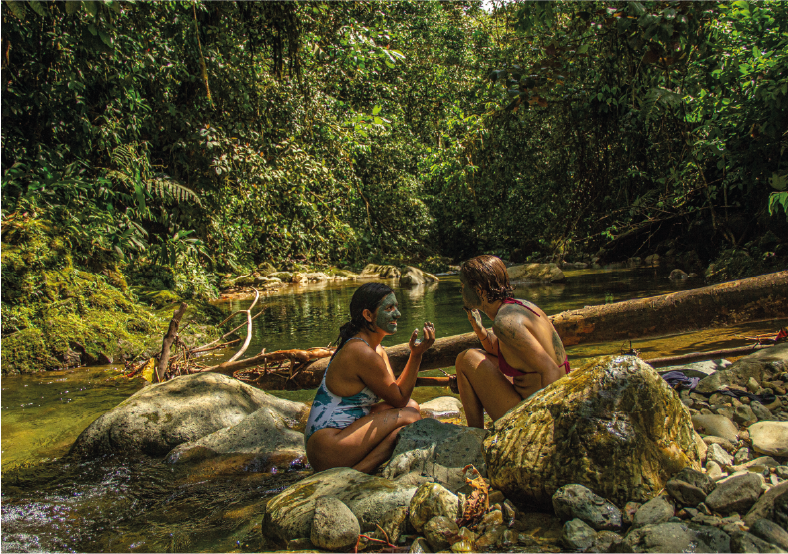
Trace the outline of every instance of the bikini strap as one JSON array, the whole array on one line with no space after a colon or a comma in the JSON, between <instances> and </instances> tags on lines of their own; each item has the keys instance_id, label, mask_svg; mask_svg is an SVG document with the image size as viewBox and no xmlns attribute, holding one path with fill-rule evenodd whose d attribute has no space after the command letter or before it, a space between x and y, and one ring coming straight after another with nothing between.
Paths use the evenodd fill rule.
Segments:
<instances>
[{"instance_id":1,"label":"bikini strap","mask_svg":"<svg viewBox=\"0 0 788 554\"><path fill-rule=\"evenodd\" d=\"M352 340L360 340L366 344L367 346L371 348L371 347L368 342L364 339L360 337L350 337L352 338L348 338L345 344L349 341Z\"/></svg>"},{"instance_id":2,"label":"bikini strap","mask_svg":"<svg viewBox=\"0 0 788 554\"><path fill-rule=\"evenodd\" d=\"M503 301L504 304L516 304L527 309L539 317L541 317L540 314L530 307L524 304L518 300L513 298L505 298Z\"/></svg>"}]
</instances>

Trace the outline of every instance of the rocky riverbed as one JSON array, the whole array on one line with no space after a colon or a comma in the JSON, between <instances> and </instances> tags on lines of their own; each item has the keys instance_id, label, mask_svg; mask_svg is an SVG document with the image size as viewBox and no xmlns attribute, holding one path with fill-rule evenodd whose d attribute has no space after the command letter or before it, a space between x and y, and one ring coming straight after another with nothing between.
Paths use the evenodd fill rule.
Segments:
<instances>
[{"instance_id":1,"label":"rocky riverbed","mask_svg":"<svg viewBox=\"0 0 788 554\"><path fill-rule=\"evenodd\" d=\"M577 370L519 405L486 431L454 424L461 414L456 398L437 399L422 406L423 419L403 430L392 458L373 476L344 467L314 474L292 485L268 501L259 529L257 549L388 550L419 552L521 551L642 552L783 552L788 548L788 345L779 345L728 364L685 368L685 375L701 377L693 390L674 391L654 369L632 355L611 357L593 367ZM308 406L277 398L222 375L201 374L146 387L90 425L75 442L71 455L83 459L107 452L135 452L163 458L164 462L204 469L208 463L218 473L277 471L306 467L302 429Z\"/></svg>"}]
</instances>

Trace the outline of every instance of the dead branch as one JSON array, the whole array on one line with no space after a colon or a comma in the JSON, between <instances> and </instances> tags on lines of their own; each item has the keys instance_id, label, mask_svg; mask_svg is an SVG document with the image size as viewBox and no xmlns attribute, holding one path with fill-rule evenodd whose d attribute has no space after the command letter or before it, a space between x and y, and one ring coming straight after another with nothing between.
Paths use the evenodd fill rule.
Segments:
<instances>
[{"instance_id":1,"label":"dead branch","mask_svg":"<svg viewBox=\"0 0 788 554\"><path fill-rule=\"evenodd\" d=\"M162 382L167 369L170 355L170 349L177 336L178 328L181 320L186 310L187 306L186 302L182 302L179 308L174 314L169 325L168 331L163 340L161 354L155 372L156 378L156 382Z\"/></svg>"},{"instance_id":2,"label":"dead branch","mask_svg":"<svg viewBox=\"0 0 788 554\"><path fill-rule=\"evenodd\" d=\"M253 357L238 361L230 360L221 364L200 370L199 372L215 372L230 375L240 370L256 366L260 366L276 362L281 362L290 361L303 363L322 358L329 357L335 353L333 349L318 347L306 350L297 349L289 350L282 350L269 353L262 353Z\"/></svg>"}]
</instances>

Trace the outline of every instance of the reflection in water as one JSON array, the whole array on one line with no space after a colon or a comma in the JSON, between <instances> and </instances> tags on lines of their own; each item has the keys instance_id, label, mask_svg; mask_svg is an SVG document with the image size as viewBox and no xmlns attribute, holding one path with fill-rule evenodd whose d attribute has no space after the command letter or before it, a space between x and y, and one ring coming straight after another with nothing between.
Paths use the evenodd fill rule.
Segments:
<instances>
[{"instance_id":1,"label":"reflection in water","mask_svg":"<svg viewBox=\"0 0 788 554\"><path fill-rule=\"evenodd\" d=\"M81 464L62 458L79 433L94 419L141 388L140 380L118 379L117 368L95 367L68 371L2 378L2 551L68 551L149 552L261 550L259 523L265 501L304 474L228 473L209 461L198 467L171 466L157 459L110 457ZM325 345L336 339L339 326L348 319L350 298L360 282L346 282L289 287L260 299L265 312L257 319L249 355L268 350ZM519 285L514 296L536 302L548 315L585 306L648 296L703 285L693 281L673 282L652 270L570 271L565 285ZM406 342L411 330L433 320L438 338L471 331L462 305L458 278L445 276L438 285L409 289L394 287L403 313L400 332L383 342L387 346ZM752 335L775 330L787 321L748 324L672 337L632 341L646 358L675 353L730 347L736 335ZM630 345L615 343L569 347L568 354L575 369ZM449 392L440 387L421 387L413 395L421 403ZM309 402L315 394L311 391L275 392L279 396ZM227 312L247 308L252 300L221 302ZM216 360L232 356L232 351L222 353ZM442 375L440 370L426 374Z\"/></svg>"}]
</instances>

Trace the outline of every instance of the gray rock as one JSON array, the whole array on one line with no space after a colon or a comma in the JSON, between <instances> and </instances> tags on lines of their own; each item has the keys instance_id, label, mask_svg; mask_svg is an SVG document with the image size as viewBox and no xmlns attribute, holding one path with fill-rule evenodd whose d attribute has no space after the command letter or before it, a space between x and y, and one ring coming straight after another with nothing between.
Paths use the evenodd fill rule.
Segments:
<instances>
[{"instance_id":1,"label":"gray rock","mask_svg":"<svg viewBox=\"0 0 788 554\"><path fill-rule=\"evenodd\" d=\"M703 501L710 492L714 489L715 485L713 481L706 475L698 471L691 468L685 468L667 482L666 487L669 494L674 498L683 506L696 506Z\"/></svg>"},{"instance_id":2,"label":"gray rock","mask_svg":"<svg viewBox=\"0 0 788 554\"><path fill-rule=\"evenodd\" d=\"M759 382L775 380L776 376L788 370L788 343L761 350L738 360L725 370L719 371L708 377L701 379L696 389L700 393L712 393L719 390L728 385L746 386L751 377Z\"/></svg>"},{"instance_id":3,"label":"gray rock","mask_svg":"<svg viewBox=\"0 0 788 554\"><path fill-rule=\"evenodd\" d=\"M712 461L718 464L720 467L725 468L733 463L733 457L729 454L718 444L713 444L708 447L707 456L707 462Z\"/></svg>"},{"instance_id":4,"label":"gray rock","mask_svg":"<svg viewBox=\"0 0 788 554\"><path fill-rule=\"evenodd\" d=\"M784 457L788 457L788 422L762 421L749 427L750 438L752 442L753 449L761 453L771 456Z\"/></svg>"},{"instance_id":5,"label":"gray rock","mask_svg":"<svg viewBox=\"0 0 788 554\"><path fill-rule=\"evenodd\" d=\"M759 402L753 401L750 405L751 409L758 420L759 421L769 421L773 419L773 415L771 411Z\"/></svg>"},{"instance_id":6,"label":"gray rock","mask_svg":"<svg viewBox=\"0 0 788 554\"><path fill-rule=\"evenodd\" d=\"M507 272L510 280L518 282L520 281L551 282L564 282L566 277L556 264L540 264L535 263L531 264L517 265L507 268Z\"/></svg>"},{"instance_id":7,"label":"gray rock","mask_svg":"<svg viewBox=\"0 0 788 554\"><path fill-rule=\"evenodd\" d=\"M750 528L751 533L767 542L777 546L788 551L788 531L787 531L775 523L767 519L763 518L758 520Z\"/></svg>"},{"instance_id":8,"label":"gray rock","mask_svg":"<svg viewBox=\"0 0 788 554\"><path fill-rule=\"evenodd\" d=\"M716 487L705 500L706 505L713 511L724 514L729 514L733 512L744 512L750 509L756 502L762 493L763 477L753 473L733 475L718 482Z\"/></svg>"},{"instance_id":9,"label":"gray rock","mask_svg":"<svg viewBox=\"0 0 788 554\"><path fill-rule=\"evenodd\" d=\"M633 528L643 527L649 525L655 525L666 522L673 516L675 512L674 507L666 496L660 495L650 500L641 506L635 514L633 520Z\"/></svg>"},{"instance_id":10,"label":"gray rock","mask_svg":"<svg viewBox=\"0 0 788 554\"><path fill-rule=\"evenodd\" d=\"M692 416L692 422L694 427L697 432L703 435L711 435L723 438L732 443L738 442L738 430L735 424L730 420L720 415L714 414L710 415L702 414L697 414Z\"/></svg>"},{"instance_id":11,"label":"gray rock","mask_svg":"<svg viewBox=\"0 0 788 554\"><path fill-rule=\"evenodd\" d=\"M233 427L250 414L264 407L295 416L306 406L275 397L230 377L213 373L202 373L177 378L166 382L145 387L91 423L79 436L71 449L71 454L83 459L120 451L138 452L152 456L163 456L178 445L199 439L226 427Z\"/></svg>"},{"instance_id":12,"label":"gray rock","mask_svg":"<svg viewBox=\"0 0 788 554\"><path fill-rule=\"evenodd\" d=\"M711 435L703 437L703 441L709 446L712 444L718 444L728 453L732 455L736 452L738 447L732 442L726 439L716 436Z\"/></svg>"},{"instance_id":13,"label":"gray rock","mask_svg":"<svg viewBox=\"0 0 788 554\"><path fill-rule=\"evenodd\" d=\"M454 492L465 484L462 469L469 464L474 465L481 475L487 477L486 465L483 453L482 444L489 431L446 423L427 418L409 425L400 432L398 441L389 463L382 473L384 478L396 480L403 480L410 474L429 477L440 483Z\"/></svg>"},{"instance_id":14,"label":"gray rock","mask_svg":"<svg viewBox=\"0 0 788 554\"><path fill-rule=\"evenodd\" d=\"M783 551L758 537L750 533L743 531L738 531L731 534L730 552L737 553L778 553Z\"/></svg>"},{"instance_id":15,"label":"gray rock","mask_svg":"<svg viewBox=\"0 0 788 554\"><path fill-rule=\"evenodd\" d=\"M722 531L716 528L681 522L670 522L654 525L649 525L630 531L624 539L617 551L638 553L653 552L730 552L730 537Z\"/></svg>"},{"instance_id":16,"label":"gray rock","mask_svg":"<svg viewBox=\"0 0 788 554\"><path fill-rule=\"evenodd\" d=\"M406 287L413 287L423 285L430 283L438 282L439 279L433 275L411 266L407 266L402 272L399 281L399 285Z\"/></svg>"},{"instance_id":17,"label":"gray rock","mask_svg":"<svg viewBox=\"0 0 788 554\"><path fill-rule=\"evenodd\" d=\"M236 425L219 430L202 438L179 445L166 456L165 461L172 463L185 463L213 459L214 463L229 463L233 466L244 471L269 471L273 468L287 469L296 464L301 465L306 464L306 456L303 432L299 431L300 421L307 409L304 404L293 403L261 408L243 419Z\"/></svg>"},{"instance_id":18,"label":"gray rock","mask_svg":"<svg viewBox=\"0 0 788 554\"><path fill-rule=\"evenodd\" d=\"M746 386L749 392L754 394L758 394L762 389L761 385L754 377L750 377L747 382Z\"/></svg>"},{"instance_id":19,"label":"gray rock","mask_svg":"<svg viewBox=\"0 0 788 554\"><path fill-rule=\"evenodd\" d=\"M712 480L716 482L722 478L727 475L722 470L718 463L709 460L706 464L706 475Z\"/></svg>"},{"instance_id":20,"label":"gray rock","mask_svg":"<svg viewBox=\"0 0 788 554\"><path fill-rule=\"evenodd\" d=\"M595 530L617 530L622 528L622 518L621 511L614 505L582 485L570 484L559 489L552 497L552 504L557 516L563 520L578 519L583 521Z\"/></svg>"},{"instance_id":21,"label":"gray rock","mask_svg":"<svg viewBox=\"0 0 788 554\"><path fill-rule=\"evenodd\" d=\"M315 474L292 485L268 501L262 524L263 534L269 539L283 543L293 539L310 536L317 498L325 496L334 496L343 502L358 519L362 534L373 530L376 523L381 521L386 513L395 508L408 506L416 489L348 468L335 468Z\"/></svg>"},{"instance_id":22,"label":"gray rock","mask_svg":"<svg viewBox=\"0 0 788 554\"><path fill-rule=\"evenodd\" d=\"M742 425L747 426L757 421L757 418L754 413L752 409L749 405L742 405L734 409L734 421Z\"/></svg>"},{"instance_id":23,"label":"gray rock","mask_svg":"<svg viewBox=\"0 0 788 554\"><path fill-rule=\"evenodd\" d=\"M597 535L596 531L580 519L573 519L566 522L563 527L561 538L563 545L570 549L581 552L591 547L595 542Z\"/></svg>"},{"instance_id":24,"label":"gray rock","mask_svg":"<svg viewBox=\"0 0 788 554\"><path fill-rule=\"evenodd\" d=\"M598 532L593 545L589 552L597 552L602 553L611 552L613 548L614 548L622 542L623 538L617 533L606 530Z\"/></svg>"},{"instance_id":25,"label":"gray rock","mask_svg":"<svg viewBox=\"0 0 788 554\"><path fill-rule=\"evenodd\" d=\"M332 496L316 498L314 516L311 528L310 540L316 547L329 550L342 550L349 551L351 546L354 546L360 533L360 527L357 518L345 504L337 498Z\"/></svg>"},{"instance_id":26,"label":"gray rock","mask_svg":"<svg viewBox=\"0 0 788 554\"><path fill-rule=\"evenodd\" d=\"M442 419L457 419L461 417L462 407L462 403L459 399L452 396L442 396L433 399L420 405L420 412L423 418Z\"/></svg>"},{"instance_id":27,"label":"gray rock","mask_svg":"<svg viewBox=\"0 0 788 554\"><path fill-rule=\"evenodd\" d=\"M753 458L751 450L746 446L741 448L735 453L734 458L734 465L738 466L739 465L751 461Z\"/></svg>"},{"instance_id":28,"label":"gray rock","mask_svg":"<svg viewBox=\"0 0 788 554\"><path fill-rule=\"evenodd\" d=\"M782 465L775 468L775 472L774 472L777 477L784 480L788 479L788 466L784 465Z\"/></svg>"},{"instance_id":29,"label":"gray rock","mask_svg":"<svg viewBox=\"0 0 788 554\"><path fill-rule=\"evenodd\" d=\"M751 526L758 520L762 518L766 518L776 522L780 515L775 513L775 503L778 499L788 501L788 481L784 482L772 487L761 496L756 503L745 516L744 520L747 525Z\"/></svg>"},{"instance_id":30,"label":"gray rock","mask_svg":"<svg viewBox=\"0 0 788 554\"><path fill-rule=\"evenodd\" d=\"M444 516L454 520L459 516L459 498L438 483L425 483L419 487L413 496L409 504L410 522L413 527L417 532L421 532L428 521L438 516Z\"/></svg>"},{"instance_id":31,"label":"gray rock","mask_svg":"<svg viewBox=\"0 0 788 554\"><path fill-rule=\"evenodd\" d=\"M448 549L451 543L449 540L459 533L459 528L453 518L442 516L437 516L432 518L424 525L423 530L426 540L434 552L436 552Z\"/></svg>"}]
</instances>

